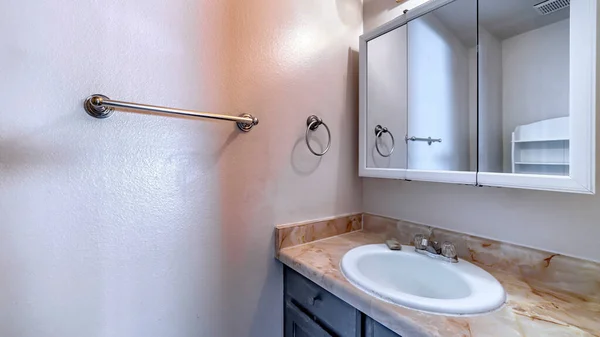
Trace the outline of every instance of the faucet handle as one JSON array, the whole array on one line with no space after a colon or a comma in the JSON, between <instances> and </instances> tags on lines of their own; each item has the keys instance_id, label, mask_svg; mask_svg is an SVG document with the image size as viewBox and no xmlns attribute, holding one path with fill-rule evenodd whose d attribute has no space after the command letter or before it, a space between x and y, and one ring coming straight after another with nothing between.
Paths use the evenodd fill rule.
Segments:
<instances>
[{"instance_id":1,"label":"faucet handle","mask_svg":"<svg viewBox=\"0 0 600 337\"><path fill-rule=\"evenodd\" d=\"M421 250L425 250L428 245L428 241L423 234L416 234L413 239L413 243L416 249Z\"/></svg>"},{"instance_id":2,"label":"faucet handle","mask_svg":"<svg viewBox=\"0 0 600 337\"><path fill-rule=\"evenodd\" d=\"M438 242L430 239L431 240L428 240L427 245L425 248L429 253L440 255L441 253L441 248Z\"/></svg>"},{"instance_id":3,"label":"faucet handle","mask_svg":"<svg viewBox=\"0 0 600 337\"><path fill-rule=\"evenodd\" d=\"M451 242L447 241L446 241L442 243L441 248L441 255L448 258L453 259L457 259L457 254L455 246Z\"/></svg>"}]
</instances>

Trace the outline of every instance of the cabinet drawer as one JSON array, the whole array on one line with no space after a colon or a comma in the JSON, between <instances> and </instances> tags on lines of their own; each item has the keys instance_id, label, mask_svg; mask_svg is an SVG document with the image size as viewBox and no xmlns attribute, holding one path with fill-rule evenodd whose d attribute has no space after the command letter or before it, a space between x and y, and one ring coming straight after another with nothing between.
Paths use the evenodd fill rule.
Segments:
<instances>
[{"instance_id":1,"label":"cabinet drawer","mask_svg":"<svg viewBox=\"0 0 600 337\"><path fill-rule=\"evenodd\" d=\"M402 337L377 322L369 317L365 317L365 333L364 337Z\"/></svg>"},{"instance_id":2,"label":"cabinet drawer","mask_svg":"<svg viewBox=\"0 0 600 337\"><path fill-rule=\"evenodd\" d=\"M285 292L288 297L292 299L295 304L306 312L313 316L314 320L331 332L336 336L343 337L353 337L360 336L361 328L361 313L351 306L291 269L286 267L285 270Z\"/></svg>"},{"instance_id":3,"label":"cabinet drawer","mask_svg":"<svg viewBox=\"0 0 600 337\"><path fill-rule=\"evenodd\" d=\"M285 319L285 330L284 337L333 337L328 333L313 320L304 313L292 303L286 300L285 303Z\"/></svg>"}]
</instances>

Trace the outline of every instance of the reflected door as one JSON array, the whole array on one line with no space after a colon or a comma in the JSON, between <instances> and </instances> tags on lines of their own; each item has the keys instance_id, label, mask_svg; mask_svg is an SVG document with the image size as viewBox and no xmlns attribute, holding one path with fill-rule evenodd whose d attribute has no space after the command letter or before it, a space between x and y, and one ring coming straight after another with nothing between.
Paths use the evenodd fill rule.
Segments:
<instances>
[{"instance_id":1,"label":"reflected door","mask_svg":"<svg viewBox=\"0 0 600 337\"><path fill-rule=\"evenodd\" d=\"M457 0L411 21L407 25L408 53L408 131L406 139L407 144L408 168L413 170L454 171L477 171L477 4L475 0Z\"/></svg>"}]
</instances>

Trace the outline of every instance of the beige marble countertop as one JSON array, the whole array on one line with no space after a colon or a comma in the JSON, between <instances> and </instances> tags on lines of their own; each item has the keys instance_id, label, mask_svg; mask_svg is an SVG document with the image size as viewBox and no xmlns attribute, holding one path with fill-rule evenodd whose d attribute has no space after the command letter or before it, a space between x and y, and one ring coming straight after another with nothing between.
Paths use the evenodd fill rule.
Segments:
<instances>
[{"instance_id":1,"label":"beige marble countertop","mask_svg":"<svg viewBox=\"0 0 600 337\"><path fill-rule=\"evenodd\" d=\"M600 300L556 291L539 285L535 285L507 272L480 265L499 280L507 291L507 303L500 310L480 316L458 317L440 315L421 312L387 303L359 290L348 282L341 273L339 266L341 259L346 252L355 247L367 244L384 242L383 234L361 231L357 231L279 250L277 259L385 326L404 337L423 336L491 336L497 337L528 336L600 336Z\"/></svg>"}]
</instances>

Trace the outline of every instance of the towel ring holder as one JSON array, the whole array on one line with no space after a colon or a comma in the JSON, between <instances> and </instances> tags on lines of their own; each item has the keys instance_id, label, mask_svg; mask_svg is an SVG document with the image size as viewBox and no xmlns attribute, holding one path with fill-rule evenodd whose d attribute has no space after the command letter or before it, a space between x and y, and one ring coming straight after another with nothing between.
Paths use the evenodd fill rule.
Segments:
<instances>
[{"instance_id":1,"label":"towel ring holder","mask_svg":"<svg viewBox=\"0 0 600 337\"><path fill-rule=\"evenodd\" d=\"M380 126L382 125L377 125L375 128L375 136L376 134L375 146L378 153L383 157L389 157L393 154L395 147L395 140L393 134L385 127ZM384 133L388 133L391 138L392 142L392 146L388 154L383 154L379 147L378 142L379 139Z\"/></svg>"},{"instance_id":2,"label":"towel ring holder","mask_svg":"<svg viewBox=\"0 0 600 337\"><path fill-rule=\"evenodd\" d=\"M322 120L322 119L315 115L308 116L307 123L306 121L307 126L305 134L305 138L306 144L310 152L316 156L322 156L327 153L330 148L331 144L331 135L330 130L326 124ZM316 131L320 125L324 126L327 132L328 136L328 142L325 150L319 153L319 152L314 151L309 142L309 131Z\"/></svg>"}]
</instances>

